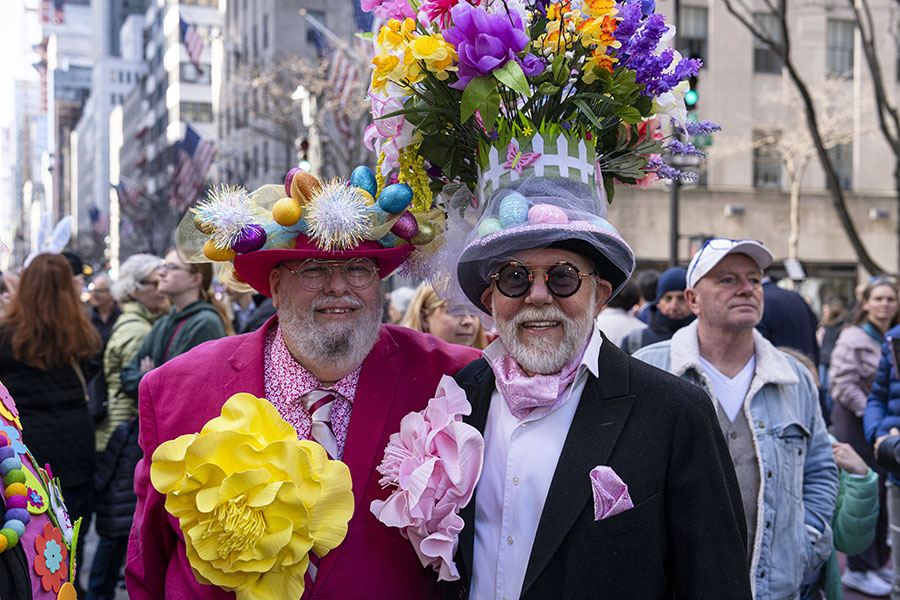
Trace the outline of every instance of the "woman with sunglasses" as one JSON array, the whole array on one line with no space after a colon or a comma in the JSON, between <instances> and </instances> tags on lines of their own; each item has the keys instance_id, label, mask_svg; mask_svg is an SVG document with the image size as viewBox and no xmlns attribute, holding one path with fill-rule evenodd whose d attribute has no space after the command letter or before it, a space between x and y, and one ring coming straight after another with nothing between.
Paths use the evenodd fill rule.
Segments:
<instances>
[{"instance_id":1,"label":"woman with sunglasses","mask_svg":"<svg viewBox=\"0 0 900 600\"><path fill-rule=\"evenodd\" d=\"M885 333L898 322L898 290L891 280L879 278L871 281L866 285L852 318L852 324L841 330L831 354L829 371L830 389L834 402L831 414L834 435L839 441L849 443L871 468L878 472L881 480L880 491L881 508L873 544L862 554L848 557L846 571L843 577L844 584L853 589L872 595L882 595L889 586L883 580L891 581L888 570L881 570L891 553L887 541L887 509L885 489L885 471L878 465L871 446L865 438L862 417L881 357Z\"/></svg>"},{"instance_id":2,"label":"woman with sunglasses","mask_svg":"<svg viewBox=\"0 0 900 600\"><path fill-rule=\"evenodd\" d=\"M224 306L214 298L210 289L213 273L211 263L189 264L183 263L174 248L167 253L164 261L158 270L159 281L158 290L167 296L172 306L170 313L157 321L135 357L122 369L121 389L133 398L137 398L139 383L145 373L152 369L206 341L234 334L230 318Z\"/></svg>"},{"instance_id":3,"label":"woman with sunglasses","mask_svg":"<svg viewBox=\"0 0 900 600\"><path fill-rule=\"evenodd\" d=\"M113 598L121 566L124 560L135 501L133 490L133 470L142 453L137 444L137 427L135 418L138 413L137 401L121 390L121 369L134 358L158 317L168 311L168 298L158 290L159 276L157 271L162 259L155 255L140 254L132 256L122 263L118 278L112 285L110 291L120 305L122 313L112 326L103 359L108 396L107 416L97 425L95 446L98 454L95 475L95 499L96 529L99 535L99 542L92 564L87 598Z\"/></svg>"}]
</instances>

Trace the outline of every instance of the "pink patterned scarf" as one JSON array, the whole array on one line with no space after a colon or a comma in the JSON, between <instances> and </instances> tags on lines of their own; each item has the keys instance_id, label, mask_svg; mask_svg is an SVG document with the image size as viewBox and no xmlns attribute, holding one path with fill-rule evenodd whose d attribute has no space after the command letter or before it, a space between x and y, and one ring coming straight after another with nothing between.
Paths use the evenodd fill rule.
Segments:
<instances>
[{"instance_id":1,"label":"pink patterned scarf","mask_svg":"<svg viewBox=\"0 0 900 600\"><path fill-rule=\"evenodd\" d=\"M556 373L547 375L539 374L529 377L521 368L514 358L508 353L489 361L495 376L496 385L504 398L512 414L516 419L521 420L528 416L534 409L544 407L554 407L562 400L561 395L565 388L573 382L589 342L590 337L576 357Z\"/></svg>"}]
</instances>

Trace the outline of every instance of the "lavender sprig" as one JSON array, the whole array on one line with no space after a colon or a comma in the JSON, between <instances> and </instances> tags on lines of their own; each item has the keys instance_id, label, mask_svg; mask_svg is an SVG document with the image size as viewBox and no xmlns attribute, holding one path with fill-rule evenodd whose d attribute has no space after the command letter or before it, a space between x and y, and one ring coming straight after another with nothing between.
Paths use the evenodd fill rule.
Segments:
<instances>
[{"instance_id":1,"label":"lavender sprig","mask_svg":"<svg viewBox=\"0 0 900 600\"><path fill-rule=\"evenodd\" d=\"M690 143L684 143L677 139L674 138L669 140L666 149L675 154L703 157L707 157L707 152L704 151L697 148Z\"/></svg>"},{"instance_id":2,"label":"lavender sprig","mask_svg":"<svg viewBox=\"0 0 900 600\"><path fill-rule=\"evenodd\" d=\"M702 135L710 135L714 132L720 131L722 127L716 123L706 120L699 122L689 122L685 123L683 128L679 128L680 133L686 134L691 136Z\"/></svg>"}]
</instances>

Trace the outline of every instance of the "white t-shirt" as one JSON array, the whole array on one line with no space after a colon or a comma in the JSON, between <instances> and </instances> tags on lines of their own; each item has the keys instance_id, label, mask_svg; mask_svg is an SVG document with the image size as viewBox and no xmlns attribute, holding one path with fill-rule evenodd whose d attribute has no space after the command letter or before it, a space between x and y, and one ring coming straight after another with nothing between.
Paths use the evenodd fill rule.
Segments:
<instances>
[{"instance_id":1,"label":"white t-shirt","mask_svg":"<svg viewBox=\"0 0 900 600\"><path fill-rule=\"evenodd\" d=\"M748 362L734 378L729 378L717 369L708 361L700 356L700 360L704 371L709 380L716 398L724 410L730 421L733 422L739 413L750 387L755 369L755 355L752 355Z\"/></svg>"}]
</instances>

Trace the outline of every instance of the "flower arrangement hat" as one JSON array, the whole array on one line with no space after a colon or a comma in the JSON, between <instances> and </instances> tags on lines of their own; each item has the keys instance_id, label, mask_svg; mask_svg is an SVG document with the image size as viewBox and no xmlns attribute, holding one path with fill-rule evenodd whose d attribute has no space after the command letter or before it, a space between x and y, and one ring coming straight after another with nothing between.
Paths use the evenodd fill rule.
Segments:
<instances>
[{"instance_id":1,"label":"flower arrangement hat","mask_svg":"<svg viewBox=\"0 0 900 600\"><path fill-rule=\"evenodd\" d=\"M653 0L561 0L487 0L470 2L457 0L363 0L363 8L388 21L376 37L370 93L374 123L365 139L380 156L377 178L386 178L391 169L418 160L429 177L429 187L447 212L449 224L443 245L419 266L451 306L460 297L484 311L479 300L494 262L522 249L553 246L572 248L592 259L617 293L634 269L634 254L606 219L605 202L612 201L616 183L645 187L658 178L690 179L696 176L675 170L662 161L663 153L704 154L681 137L717 131L715 123L688 121L684 101L689 79L701 66L700 60L681 57L668 43L676 33L655 10Z\"/></svg>"},{"instance_id":2,"label":"flower arrangement hat","mask_svg":"<svg viewBox=\"0 0 900 600\"><path fill-rule=\"evenodd\" d=\"M373 171L364 165L353 170L349 180L323 182L302 169L292 169L287 175L284 186L266 185L252 192L236 187L220 187L185 215L176 231L176 243L179 253L186 262L212 262L220 264L219 279L234 289L253 289L270 297L269 272L284 260L372 258L376 261L380 277L385 278L406 262L411 252L417 248L426 252L436 246L444 226L444 217L440 212L417 201L416 186L402 181L387 185L377 182Z\"/></svg>"}]
</instances>

